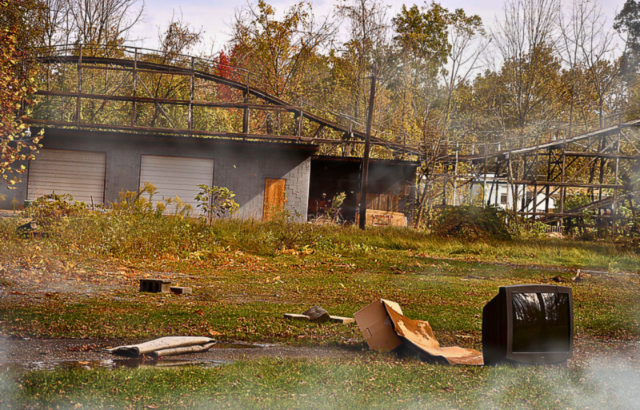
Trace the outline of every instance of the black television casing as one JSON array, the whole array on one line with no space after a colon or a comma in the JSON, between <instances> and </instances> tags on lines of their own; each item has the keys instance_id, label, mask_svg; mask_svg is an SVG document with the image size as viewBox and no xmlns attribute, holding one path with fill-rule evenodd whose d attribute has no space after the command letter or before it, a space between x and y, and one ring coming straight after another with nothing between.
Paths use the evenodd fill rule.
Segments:
<instances>
[{"instance_id":1,"label":"black television casing","mask_svg":"<svg viewBox=\"0 0 640 410\"><path fill-rule=\"evenodd\" d=\"M499 288L499 292L483 309L482 334L483 356L485 365L495 365L503 363L520 364L557 364L565 362L573 356L573 323L574 325L572 294L571 288L552 285L514 285ZM552 293L568 295L568 350L558 351L526 352L514 352L512 347L513 343L513 295L518 293Z\"/></svg>"}]
</instances>

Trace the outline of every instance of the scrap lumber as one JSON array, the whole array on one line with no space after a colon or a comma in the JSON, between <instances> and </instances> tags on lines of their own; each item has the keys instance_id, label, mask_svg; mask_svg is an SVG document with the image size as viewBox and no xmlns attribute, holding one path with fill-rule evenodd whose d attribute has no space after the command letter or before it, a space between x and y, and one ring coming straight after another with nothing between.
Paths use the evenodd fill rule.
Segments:
<instances>
[{"instance_id":1,"label":"scrap lumber","mask_svg":"<svg viewBox=\"0 0 640 410\"><path fill-rule=\"evenodd\" d=\"M305 312L305 314L286 313L282 316L287 319L294 320L309 321L313 321L312 317ZM346 317L330 315L328 321L335 323L339 323L346 324L355 323L355 319L350 317ZM316 322L319 323L324 323L322 322Z\"/></svg>"},{"instance_id":2,"label":"scrap lumber","mask_svg":"<svg viewBox=\"0 0 640 410\"><path fill-rule=\"evenodd\" d=\"M208 350L215 345L216 342L211 342L202 345L198 345L188 346L173 348L164 349L153 352L150 355L154 357L161 357L168 356L185 354L203 352Z\"/></svg>"},{"instance_id":3,"label":"scrap lumber","mask_svg":"<svg viewBox=\"0 0 640 410\"><path fill-rule=\"evenodd\" d=\"M188 294L192 294L193 292L192 288L191 287L187 287L171 286L170 289L171 292L177 295Z\"/></svg>"},{"instance_id":4,"label":"scrap lumber","mask_svg":"<svg viewBox=\"0 0 640 410\"><path fill-rule=\"evenodd\" d=\"M289 319L306 321L310 321L311 320L309 316L301 314L285 313L284 316L284 318Z\"/></svg>"},{"instance_id":5,"label":"scrap lumber","mask_svg":"<svg viewBox=\"0 0 640 410\"><path fill-rule=\"evenodd\" d=\"M330 316L330 321L336 323L341 323L346 324L355 323L355 318L336 316Z\"/></svg>"}]
</instances>

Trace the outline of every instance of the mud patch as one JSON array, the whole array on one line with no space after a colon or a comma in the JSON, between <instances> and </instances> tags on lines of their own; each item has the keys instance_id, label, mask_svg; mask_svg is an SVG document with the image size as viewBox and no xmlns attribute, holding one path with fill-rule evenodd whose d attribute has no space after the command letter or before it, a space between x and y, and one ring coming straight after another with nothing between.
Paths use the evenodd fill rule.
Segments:
<instances>
[{"instance_id":1,"label":"mud patch","mask_svg":"<svg viewBox=\"0 0 640 410\"><path fill-rule=\"evenodd\" d=\"M215 366L241 360L258 360L266 357L288 359L319 359L328 358L347 359L365 356L370 351L364 350L353 350L336 347L304 346L288 346L280 344L263 344L238 341L219 341L210 351L195 354L176 356L154 361L145 360L141 361L118 359L106 351L105 348L139 343L141 340L128 340L54 339L20 339L0 338L0 368L10 367L31 370L41 370L65 368L112 368L135 367L173 367L181 365L208 366Z\"/></svg>"}]
</instances>

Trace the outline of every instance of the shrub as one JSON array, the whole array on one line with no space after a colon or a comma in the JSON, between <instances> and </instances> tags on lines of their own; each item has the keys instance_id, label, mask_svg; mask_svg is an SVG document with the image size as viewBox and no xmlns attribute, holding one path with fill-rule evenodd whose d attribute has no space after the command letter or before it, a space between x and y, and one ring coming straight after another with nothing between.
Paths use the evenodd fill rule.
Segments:
<instances>
[{"instance_id":1,"label":"shrub","mask_svg":"<svg viewBox=\"0 0 640 410\"><path fill-rule=\"evenodd\" d=\"M339 222L341 218L341 208L346 198L346 192L342 192L335 195L332 200L330 207L326 211L326 216L331 220L335 222Z\"/></svg>"},{"instance_id":2,"label":"shrub","mask_svg":"<svg viewBox=\"0 0 640 410\"><path fill-rule=\"evenodd\" d=\"M220 187L216 186L210 187L205 184L200 184L196 186L201 190L194 199L200 203L196 206L202 209L203 213L201 218L207 221L210 226L214 218L215 219L232 215L238 210L239 206L234 199L235 195L232 191L225 187Z\"/></svg>"},{"instance_id":3,"label":"shrub","mask_svg":"<svg viewBox=\"0 0 640 410\"><path fill-rule=\"evenodd\" d=\"M488 207L484 208L473 206L466 205L462 206L443 209L435 220L434 232L439 236L444 237L453 237L469 239L489 238L502 239L511 239L511 236L507 228L505 212L493 207Z\"/></svg>"},{"instance_id":4,"label":"shrub","mask_svg":"<svg viewBox=\"0 0 640 410\"><path fill-rule=\"evenodd\" d=\"M47 226L60 221L63 218L74 216L80 216L85 214L87 210L87 205L83 202L79 202L73 199L72 195L66 194L59 195L57 194L50 194L39 197L23 210L22 216L34 220L39 226Z\"/></svg>"}]
</instances>

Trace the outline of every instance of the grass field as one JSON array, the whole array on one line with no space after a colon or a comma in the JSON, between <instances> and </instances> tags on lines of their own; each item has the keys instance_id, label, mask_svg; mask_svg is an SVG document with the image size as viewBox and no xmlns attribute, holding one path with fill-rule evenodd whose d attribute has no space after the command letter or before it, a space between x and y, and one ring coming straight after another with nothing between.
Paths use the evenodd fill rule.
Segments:
<instances>
[{"instance_id":1,"label":"grass field","mask_svg":"<svg viewBox=\"0 0 640 410\"><path fill-rule=\"evenodd\" d=\"M7 406L18 404L25 407L78 408L78 403L87 408L276 408L280 409L301 408L327 409L332 408L456 408L636 408L639 398L637 369L623 363L615 363L604 369L592 365L582 369L563 370L543 367L518 369L503 367L492 368L448 367L425 364L410 360L396 361L374 356L370 359L357 361L294 361L264 360L238 363L212 369L147 369L110 371L104 370L29 373L13 379L3 386L2 405Z\"/></svg>"},{"instance_id":2,"label":"grass field","mask_svg":"<svg viewBox=\"0 0 640 410\"><path fill-rule=\"evenodd\" d=\"M112 215L91 215L50 225L50 236L32 241L15 235L16 219L0 220L1 330L7 337L143 339L171 335L204 335L221 333L218 339L306 345L332 345L350 349L367 349L357 327L337 324L320 325L282 320L283 312L299 313L316 304L333 314L348 316L380 297L399 302L408 317L429 321L442 344L481 349L481 309L504 284L549 283L573 287L576 336L582 351L567 369L443 367L371 352L369 359L329 360L280 360L242 361L211 369L64 370L22 373L3 369L4 404L33 407L122 406L270 408L435 407L468 408L518 407L531 408L602 407L597 403L623 408L638 397L638 379L637 346L640 334L640 257L609 243L540 238L516 238L510 241L444 239L407 229L369 229L365 233L352 228L299 225L278 221L270 223L222 221L210 227L189 220L143 216L116 218ZM170 277L176 284L195 287L192 297L137 293L137 280L142 277ZM591 275L580 282L571 282L578 269ZM594 365L599 357L608 357L604 365ZM616 346L633 346L620 354Z\"/></svg>"}]
</instances>

